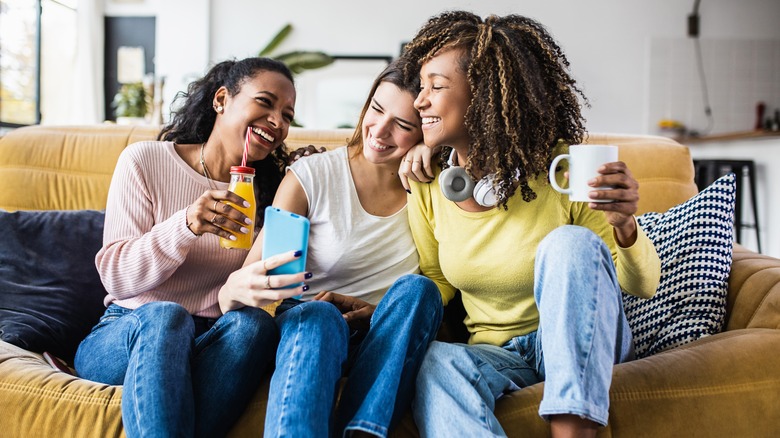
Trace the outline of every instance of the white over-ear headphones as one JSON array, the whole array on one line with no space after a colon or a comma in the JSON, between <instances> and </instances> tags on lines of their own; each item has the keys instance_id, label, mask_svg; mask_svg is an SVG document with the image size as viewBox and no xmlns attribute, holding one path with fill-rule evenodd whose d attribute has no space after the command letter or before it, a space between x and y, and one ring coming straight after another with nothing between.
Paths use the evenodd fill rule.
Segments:
<instances>
[{"instance_id":1,"label":"white over-ear headphones","mask_svg":"<svg viewBox=\"0 0 780 438\"><path fill-rule=\"evenodd\" d=\"M494 178L492 174L484 177L479 181L475 183L467 173L464 168L457 165L456 161L457 155L453 148L448 159L449 168L443 171L439 176L439 183L442 192L447 199L456 202L466 201L469 197L473 197L478 204L484 207L494 207L497 203L497 196L494 187Z\"/></svg>"}]
</instances>

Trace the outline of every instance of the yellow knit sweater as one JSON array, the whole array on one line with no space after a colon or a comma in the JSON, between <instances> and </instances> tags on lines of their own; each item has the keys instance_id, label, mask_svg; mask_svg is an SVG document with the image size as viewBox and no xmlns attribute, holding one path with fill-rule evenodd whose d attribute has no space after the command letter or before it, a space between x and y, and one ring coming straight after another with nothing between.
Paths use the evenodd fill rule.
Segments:
<instances>
[{"instance_id":1,"label":"yellow knit sweater","mask_svg":"<svg viewBox=\"0 0 780 438\"><path fill-rule=\"evenodd\" d=\"M467 316L464 321L471 335L469 342L502 345L511 338L537 330L539 318L533 295L534 263L536 249L541 240L555 228L568 224L585 226L601 236L611 250L617 269L619 283L625 292L642 297L651 297L657 288L660 275L660 262L652 242L640 228L637 240L630 248L619 248L615 241L612 229L602 212L592 210L584 203L570 203L567 197L553 190L546 181L534 181L531 185L538 197L528 204L518 193L508 201L508 210L495 208L485 212L466 212L444 197L439 188L438 178L429 184L412 183L408 207L410 226L420 257L421 272L437 283L445 305L460 289Z\"/></svg>"}]
</instances>

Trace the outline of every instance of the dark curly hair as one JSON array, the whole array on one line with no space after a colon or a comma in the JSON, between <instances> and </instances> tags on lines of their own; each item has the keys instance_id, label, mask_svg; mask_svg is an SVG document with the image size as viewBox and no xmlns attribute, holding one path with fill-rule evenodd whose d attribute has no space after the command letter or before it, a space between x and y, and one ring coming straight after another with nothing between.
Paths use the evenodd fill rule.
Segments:
<instances>
[{"instance_id":1,"label":"dark curly hair","mask_svg":"<svg viewBox=\"0 0 780 438\"><path fill-rule=\"evenodd\" d=\"M562 50L543 26L532 19L518 15L480 17L466 11L450 11L431 18L421 28L411 42L405 46L402 58L404 74L408 77L419 77L421 65L445 49L461 49L464 55L459 66L468 79L472 99L466 113L464 123L471 141L466 169L470 176L494 174L499 203L505 210L507 202L519 186L524 201L530 202L537 196L527 182L548 173L553 149L560 140L572 144L581 142L585 132L580 100L587 106L587 99L569 73L569 63ZM449 148L444 149L441 157L449 156Z\"/></svg>"},{"instance_id":2,"label":"dark curly hair","mask_svg":"<svg viewBox=\"0 0 780 438\"><path fill-rule=\"evenodd\" d=\"M251 57L241 60L230 60L221 62L213 66L204 77L189 84L186 92L178 92L174 100L172 118L169 124L164 126L158 136L158 140L187 144L206 142L216 122L216 112L213 107L213 101L215 94L223 85L231 96L237 95L245 81L264 71L280 73L294 83L293 75L286 65L281 62L268 58ZM257 226L262 226L264 209L271 204L276 191L284 175L284 170L288 161L288 153L285 145L274 150L266 159L247 164L255 169L255 192L257 200Z\"/></svg>"},{"instance_id":3,"label":"dark curly hair","mask_svg":"<svg viewBox=\"0 0 780 438\"><path fill-rule=\"evenodd\" d=\"M395 60L388 65L375 79L367 97L359 117L358 122L352 136L347 145L349 147L356 147L355 153L360 153L363 146L362 131L363 120L371 104L374 94L381 83L386 82L393 84L401 90L410 94L413 99L417 97L420 82L418 76L410 76L406 78L401 67L399 60Z\"/></svg>"}]
</instances>

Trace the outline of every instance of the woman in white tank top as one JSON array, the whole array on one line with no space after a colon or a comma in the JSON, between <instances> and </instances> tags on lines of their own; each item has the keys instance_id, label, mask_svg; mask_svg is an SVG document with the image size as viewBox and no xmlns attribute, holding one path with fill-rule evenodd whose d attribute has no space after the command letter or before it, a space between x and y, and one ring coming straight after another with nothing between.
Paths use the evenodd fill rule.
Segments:
<instances>
[{"instance_id":1,"label":"woman in white tank top","mask_svg":"<svg viewBox=\"0 0 780 438\"><path fill-rule=\"evenodd\" d=\"M299 299L285 299L277 309L276 318L281 337L275 371L271 381L265 427L265 436L287 435L312 437L343 436L346 431L359 431L383 437L408 410L419 365L430 341L435 337L443 313L440 292L430 280L419 275L418 257L409 229L406 209L407 193L398 177L398 168L407 151L422 139L421 121L412 104L418 90L416 81L405 79L393 63L375 80L353 136L345 147L300 160L290 167L278 190L272 205L310 218L311 226L307 265L307 292ZM229 279L219 295L223 311L252 304L252 293L244 286L251 283L253 266L262 265L262 231L243 266ZM333 409L341 376L348 377L337 407Z\"/></svg>"}]
</instances>

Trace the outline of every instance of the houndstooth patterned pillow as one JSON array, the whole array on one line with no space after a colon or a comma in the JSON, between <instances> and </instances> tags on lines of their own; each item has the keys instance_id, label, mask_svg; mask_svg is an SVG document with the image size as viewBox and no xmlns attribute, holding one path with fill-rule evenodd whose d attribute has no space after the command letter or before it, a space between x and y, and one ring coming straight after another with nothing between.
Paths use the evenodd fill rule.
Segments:
<instances>
[{"instance_id":1,"label":"houndstooth patterned pillow","mask_svg":"<svg viewBox=\"0 0 780 438\"><path fill-rule=\"evenodd\" d=\"M636 356L641 358L688 343L721 330L725 319L727 285L732 259L733 233L733 219L735 204L735 176L731 173L720 178L691 199L663 213L647 213L637 217L637 221L654 244L661 262L661 274L660 283L655 296L647 300L624 294L624 306L634 339Z\"/></svg>"}]
</instances>

